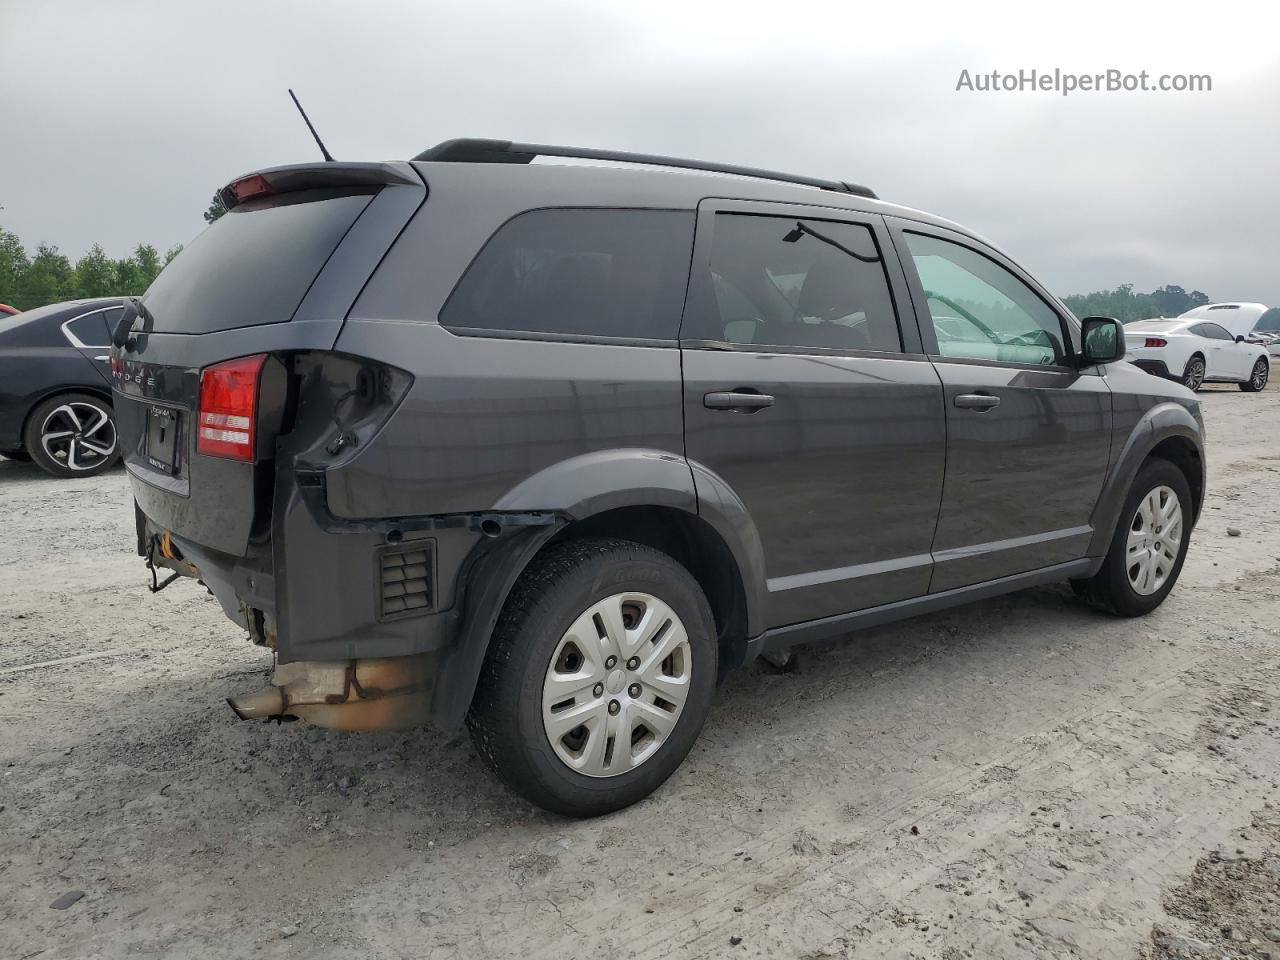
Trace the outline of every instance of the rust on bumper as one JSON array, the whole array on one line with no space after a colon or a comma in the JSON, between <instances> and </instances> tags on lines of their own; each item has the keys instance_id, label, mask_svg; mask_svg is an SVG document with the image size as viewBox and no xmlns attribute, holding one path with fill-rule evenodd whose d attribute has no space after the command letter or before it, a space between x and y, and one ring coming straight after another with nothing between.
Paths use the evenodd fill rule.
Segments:
<instances>
[{"instance_id":1,"label":"rust on bumper","mask_svg":"<svg viewBox=\"0 0 1280 960\"><path fill-rule=\"evenodd\" d=\"M365 731L401 729L426 724L429 715L431 684L434 676L435 658L431 653L411 656L334 661L306 661L279 665L274 672L271 685L244 696L228 698L228 703L241 719L298 718L330 729Z\"/></svg>"}]
</instances>

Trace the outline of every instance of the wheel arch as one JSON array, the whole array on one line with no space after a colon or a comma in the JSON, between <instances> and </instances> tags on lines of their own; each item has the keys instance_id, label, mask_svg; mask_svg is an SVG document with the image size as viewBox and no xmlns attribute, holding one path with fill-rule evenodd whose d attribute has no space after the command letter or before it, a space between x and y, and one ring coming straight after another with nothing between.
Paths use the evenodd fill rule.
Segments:
<instances>
[{"instance_id":1,"label":"wheel arch","mask_svg":"<svg viewBox=\"0 0 1280 960\"><path fill-rule=\"evenodd\" d=\"M1206 469L1205 465L1202 428L1199 422L1185 406L1171 401L1158 404L1148 411L1131 431L1106 480L1092 517L1094 532L1088 551L1089 556L1101 557L1107 553L1125 499L1139 469L1149 458L1158 457L1173 462L1186 475L1195 499L1192 522L1198 519L1204 498Z\"/></svg>"},{"instance_id":2,"label":"wheel arch","mask_svg":"<svg viewBox=\"0 0 1280 960\"><path fill-rule=\"evenodd\" d=\"M709 502L698 494L715 486L709 475L695 487L695 471L683 457L654 449L601 451L568 459L530 476L497 501L493 509L504 511L539 511L555 513L555 524L522 529L481 543L467 559L458 581L467 585L458 601L453 641L441 657L433 687L432 722L443 730L459 729L469 708L496 623L518 579L543 550L557 543L584 537L614 537L640 543L667 553L687 568L705 593L716 622L722 671L745 662L750 638L763 631L766 589L759 536L739 500L740 516L732 506L737 497L714 496Z\"/></svg>"}]
</instances>

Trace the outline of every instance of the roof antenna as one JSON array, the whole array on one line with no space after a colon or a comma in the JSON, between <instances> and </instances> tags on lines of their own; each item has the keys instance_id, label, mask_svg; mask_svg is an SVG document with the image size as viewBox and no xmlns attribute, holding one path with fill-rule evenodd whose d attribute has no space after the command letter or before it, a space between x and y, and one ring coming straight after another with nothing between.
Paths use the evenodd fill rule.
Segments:
<instances>
[{"instance_id":1,"label":"roof antenna","mask_svg":"<svg viewBox=\"0 0 1280 960\"><path fill-rule=\"evenodd\" d=\"M326 162L334 162L334 158L329 152L321 140L315 129L298 99L291 88L287 90L289 94L316 142L319 147Z\"/></svg>"}]
</instances>

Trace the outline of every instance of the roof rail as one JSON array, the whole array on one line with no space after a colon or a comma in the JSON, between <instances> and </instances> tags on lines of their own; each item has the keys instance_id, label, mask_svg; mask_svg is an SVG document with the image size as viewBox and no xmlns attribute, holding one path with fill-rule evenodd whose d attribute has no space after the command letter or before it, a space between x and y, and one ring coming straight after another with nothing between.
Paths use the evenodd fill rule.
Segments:
<instances>
[{"instance_id":1,"label":"roof rail","mask_svg":"<svg viewBox=\"0 0 1280 960\"><path fill-rule=\"evenodd\" d=\"M448 140L426 150L411 159L416 161L527 164L538 156L573 158L643 164L687 169L788 182L874 199L878 199L875 193L867 187L842 181L834 181L748 167L711 163L683 158L618 151L512 142L503 140L469 138Z\"/></svg>"}]
</instances>

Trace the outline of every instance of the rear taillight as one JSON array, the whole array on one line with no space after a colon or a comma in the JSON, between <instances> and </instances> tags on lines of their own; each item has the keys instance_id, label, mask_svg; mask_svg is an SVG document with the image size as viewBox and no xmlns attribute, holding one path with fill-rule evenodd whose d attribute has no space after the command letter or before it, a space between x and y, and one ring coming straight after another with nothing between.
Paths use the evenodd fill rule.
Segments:
<instances>
[{"instance_id":1,"label":"rear taillight","mask_svg":"<svg viewBox=\"0 0 1280 960\"><path fill-rule=\"evenodd\" d=\"M1156 337L1149 337L1145 339L1144 346L1148 348L1161 348L1167 346L1167 340Z\"/></svg>"},{"instance_id":2,"label":"rear taillight","mask_svg":"<svg viewBox=\"0 0 1280 960\"><path fill-rule=\"evenodd\" d=\"M204 368L201 372L199 402L197 418L197 452L206 455L248 461L254 460L256 413L260 375L267 356L261 354L240 358Z\"/></svg>"}]
</instances>

